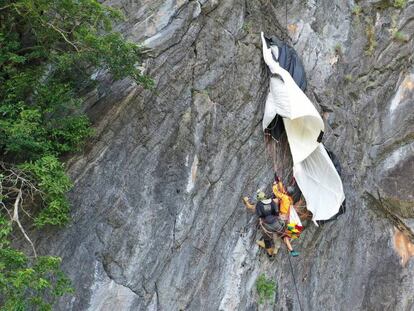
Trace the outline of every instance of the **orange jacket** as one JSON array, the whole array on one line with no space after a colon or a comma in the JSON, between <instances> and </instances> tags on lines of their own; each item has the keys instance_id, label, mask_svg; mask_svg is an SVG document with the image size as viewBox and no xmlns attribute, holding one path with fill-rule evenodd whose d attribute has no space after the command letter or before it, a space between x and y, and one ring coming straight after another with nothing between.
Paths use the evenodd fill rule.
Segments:
<instances>
[{"instance_id":1,"label":"orange jacket","mask_svg":"<svg viewBox=\"0 0 414 311\"><path fill-rule=\"evenodd\" d=\"M281 181L277 182L279 183L273 185L272 189L274 194L280 201L280 205L279 209L281 214L287 215L289 213L289 209L292 204L293 204L293 200L292 197L287 194L286 193L285 189Z\"/></svg>"}]
</instances>

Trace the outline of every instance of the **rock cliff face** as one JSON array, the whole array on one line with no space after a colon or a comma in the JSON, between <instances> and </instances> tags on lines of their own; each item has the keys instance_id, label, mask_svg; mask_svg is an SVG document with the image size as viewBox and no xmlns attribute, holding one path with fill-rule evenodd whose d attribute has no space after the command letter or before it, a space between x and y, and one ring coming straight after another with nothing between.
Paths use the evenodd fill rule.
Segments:
<instances>
[{"instance_id":1,"label":"rock cliff face","mask_svg":"<svg viewBox=\"0 0 414 311\"><path fill-rule=\"evenodd\" d=\"M143 44L146 50L145 69L156 81L156 91L143 90L127 80L114 83L102 73L96 73L102 87L90 94L86 108L96 127L96 136L83 153L71 159L67 165L76 185L70 196L73 206L73 222L64 230L48 233L38 240L39 248L63 257L64 265L76 288L75 296L62 299L56 308L63 310L299 310L286 250L282 250L274 261L269 261L254 243L259 236L255 217L244 210L240 198L271 182L273 162L263 142L261 118L268 87L269 74L261 56L260 31L288 39L303 58L308 77L308 95L326 119L325 143L341 159L348 211L336 221L319 227L309 224L296 246L301 253L300 257L292 259L302 310L414 310L414 224L414 199L412 178L414 171L414 68L413 64L414 2L409 0L403 8L398 8L399 1L309 1L294 0L286 1L198 0L113 0L105 2L124 11L128 20L118 28L130 39ZM258 305L255 281L260 272L274 278L279 286L274 304ZM287 161L278 148L279 160L276 165L285 176L289 175Z\"/></svg>"}]
</instances>

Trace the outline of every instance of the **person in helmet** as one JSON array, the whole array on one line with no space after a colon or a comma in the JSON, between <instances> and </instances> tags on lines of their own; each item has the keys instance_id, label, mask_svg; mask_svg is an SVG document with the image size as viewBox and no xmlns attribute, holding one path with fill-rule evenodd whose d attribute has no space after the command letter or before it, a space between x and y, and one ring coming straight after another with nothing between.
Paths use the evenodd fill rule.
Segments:
<instances>
[{"instance_id":1,"label":"person in helmet","mask_svg":"<svg viewBox=\"0 0 414 311\"><path fill-rule=\"evenodd\" d=\"M272 199L266 198L265 194L262 190L258 190L256 194L257 203L255 205L250 202L248 197L244 197L243 201L247 209L256 213L259 218L260 223L263 233L263 239L257 242L258 245L266 249L269 256L276 254L280 245L280 241L277 237L282 238L288 249L291 256L295 257L300 254L294 250L290 242L290 237L288 233L287 226L289 219L289 214L290 208L293 203L292 195L294 191L294 187L285 188L279 177L275 173L275 181L272 187L274 198Z\"/></svg>"},{"instance_id":2,"label":"person in helmet","mask_svg":"<svg viewBox=\"0 0 414 311\"><path fill-rule=\"evenodd\" d=\"M279 239L274 239L276 238L275 233L284 231L284 226L279 223L278 218L278 199L272 199L266 198L266 194L260 188L256 193L257 204L251 204L248 197L243 197L243 202L248 210L256 213L260 220L260 224L262 229L262 239L256 242L259 246L265 249L269 257L271 257L276 254L280 246L280 242Z\"/></svg>"}]
</instances>

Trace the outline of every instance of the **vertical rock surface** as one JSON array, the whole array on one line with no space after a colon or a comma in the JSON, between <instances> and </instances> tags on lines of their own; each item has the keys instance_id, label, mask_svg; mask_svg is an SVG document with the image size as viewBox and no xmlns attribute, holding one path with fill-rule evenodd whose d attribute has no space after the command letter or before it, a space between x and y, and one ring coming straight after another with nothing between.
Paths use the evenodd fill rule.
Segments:
<instances>
[{"instance_id":1,"label":"vertical rock surface","mask_svg":"<svg viewBox=\"0 0 414 311\"><path fill-rule=\"evenodd\" d=\"M273 163L264 145L260 124L270 76L261 56L260 30L289 40L303 58L309 80L307 94L326 118L325 144L337 154L343 165L343 177L347 200L347 214L318 228L310 224L296 246L302 255L292 260L302 310L414 310L414 250L414 202L412 177L414 172L414 68L413 64L414 2L408 0L404 8L397 8L393 1L293 1L241 0L143 0L139 1L111 0L104 3L122 9L128 20L118 28L130 39L143 44L146 50L145 71L155 79L155 91L144 90L127 80L115 82L97 73L103 84L88 99L87 111L96 126L96 136L83 153L71 159L67 165L76 185L70 196L73 207L73 221L68 227L38 240L39 248L63 257L64 266L76 288L75 296L62 299L56 307L63 310L299 310L288 259L284 250L271 262L258 249L254 242L260 235L257 231L255 216L247 214L241 203L242 194L251 194L271 181ZM255 281L260 272L274 278L279 286L275 304L258 305ZM281 158L277 164L280 169L288 160ZM283 172L286 176L290 173L287 165Z\"/></svg>"}]
</instances>

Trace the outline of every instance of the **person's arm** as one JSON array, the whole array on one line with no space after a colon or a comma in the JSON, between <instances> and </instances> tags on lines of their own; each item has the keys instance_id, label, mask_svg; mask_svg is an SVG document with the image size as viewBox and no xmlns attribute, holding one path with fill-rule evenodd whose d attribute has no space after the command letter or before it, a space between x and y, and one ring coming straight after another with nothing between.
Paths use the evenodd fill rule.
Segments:
<instances>
[{"instance_id":1,"label":"person's arm","mask_svg":"<svg viewBox=\"0 0 414 311\"><path fill-rule=\"evenodd\" d=\"M278 189L279 191L285 194L287 193L285 188L282 182L282 181L279 180L278 184L277 182Z\"/></svg>"},{"instance_id":2,"label":"person's arm","mask_svg":"<svg viewBox=\"0 0 414 311\"><path fill-rule=\"evenodd\" d=\"M280 212L283 214L287 214L290 206L292 202L291 197L281 191L280 186L284 190L283 185L279 180L279 183L274 183L272 188L273 192L277 198L281 200L280 208Z\"/></svg>"},{"instance_id":3,"label":"person's arm","mask_svg":"<svg viewBox=\"0 0 414 311\"><path fill-rule=\"evenodd\" d=\"M280 192L279 185L281 185L281 184L280 180L279 183L273 183L272 189L274 194L276 197L277 198L282 200L285 195L281 190ZM283 185L282 186L283 188Z\"/></svg>"},{"instance_id":4,"label":"person's arm","mask_svg":"<svg viewBox=\"0 0 414 311\"><path fill-rule=\"evenodd\" d=\"M248 197L244 197L243 200L243 202L245 206L249 211L254 212L256 211L255 206L256 205L254 205L249 202L249 198Z\"/></svg>"}]
</instances>

